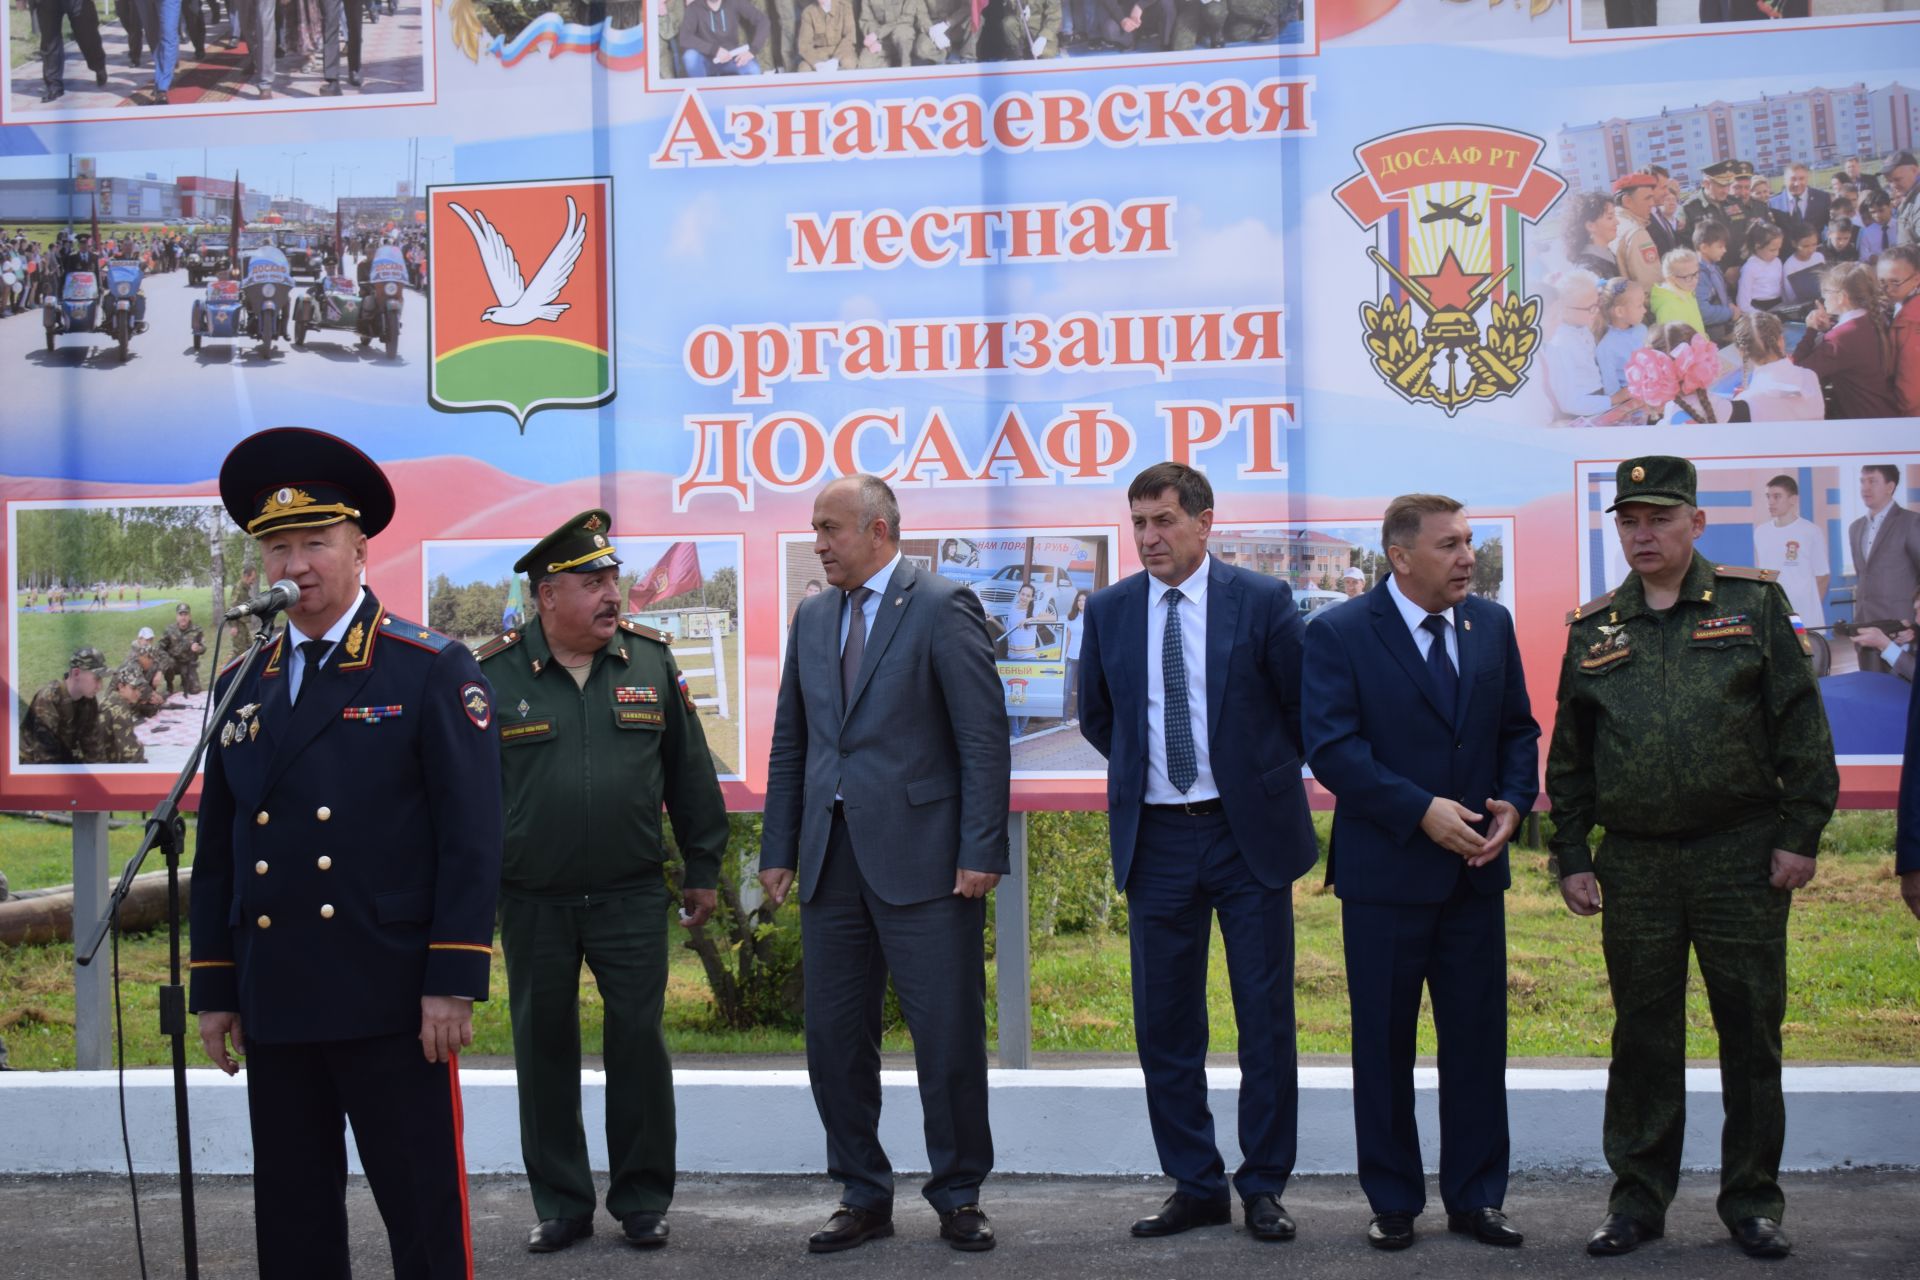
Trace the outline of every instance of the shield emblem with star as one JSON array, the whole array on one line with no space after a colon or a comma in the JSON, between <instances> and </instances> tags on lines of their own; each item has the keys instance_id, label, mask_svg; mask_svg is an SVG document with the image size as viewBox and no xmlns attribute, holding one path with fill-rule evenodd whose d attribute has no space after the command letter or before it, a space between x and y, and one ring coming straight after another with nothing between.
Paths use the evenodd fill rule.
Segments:
<instances>
[{"instance_id":1,"label":"shield emblem with star","mask_svg":"<svg viewBox=\"0 0 1920 1280\"><path fill-rule=\"evenodd\" d=\"M1539 138L1491 125L1445 125L1416 129L1373 140L1354 149L1362 171L1335 189L1333 197L1362 228L1375 234L1366 254L1381 271L1380 297L1359 307L1365 342L1375 371L1404 399L1437 406L1450 416L1477 402L1513 394L1521 385L1541 341L1540 299L1528 296L1519 275L1524 224L1538 222L1566 190L1565 180L1536 162L1545 145Z\"/></svg>"},{"instance_id":2,"label":"shield emblem with star","mask_svg":"<svg viewBox=\"0 0 1920 1280\"><path fill-rule=\"evenodd\" d=\"M592 178L435 186L428 189L430 403L443 411L497 410L512 414L523 432L530 415L543 408L596 406L615 395L611 178Z\"/></svg>"}]
</instances>

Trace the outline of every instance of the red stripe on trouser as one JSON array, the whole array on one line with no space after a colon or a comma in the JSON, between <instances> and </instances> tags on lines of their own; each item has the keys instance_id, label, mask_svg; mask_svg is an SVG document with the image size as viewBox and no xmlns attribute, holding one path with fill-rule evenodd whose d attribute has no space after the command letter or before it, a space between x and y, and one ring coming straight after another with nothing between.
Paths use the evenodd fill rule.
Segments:
<instances>
[{"instance_id":1,"label":"red stripe on trouser","mask_svg":"<svg viewBox=\"0 0 1920 1280\"><path fill-rule=\"evenodd\" d=\"M464 1127L463 1105L458 1073L458 1054L449 1055L448 1074L450 1091L454 1153L461 1211L461 1236L465 1259L465 1276L470 1280L473 1276L473 1258L469 1200L465 1165L463 1133Z\"/></svg>"}]
</instances>

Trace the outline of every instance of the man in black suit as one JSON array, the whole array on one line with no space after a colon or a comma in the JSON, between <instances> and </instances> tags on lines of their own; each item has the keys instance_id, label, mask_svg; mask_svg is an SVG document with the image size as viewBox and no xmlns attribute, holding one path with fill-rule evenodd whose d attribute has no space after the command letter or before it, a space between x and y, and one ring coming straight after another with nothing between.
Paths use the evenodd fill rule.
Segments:
<instances>
[{"instance_id":1,"label":"man in black suit","mask_svg":"<svg viewBox=\"0 0 1920 1280\"><path fill-rule=\"evenodd\" d=\"M381 470L354 446L321 432L281 427L252 435L233 448L220 471L221 499L237 524L259 541L267 580L291 579L301 592L278 639L244 670L232 665L216 679L216 702L236 680L241 687L206 761L191 907L191 1003L207 1055L231 1076L245 1057L254 1164L255 1227L261 1280L345 1280L349 1275L344 1128L348 1122L387 1230L396 1280L464 1280L472 1275L457 1054L472 1038L471 1002L486 998L503 827L499 743L489 690L472 655L459 643L391 613L360 583L370 537L386 527L395 503Z\"/></svg>"},{"instance_id":2,"label":"man in black suit","mask_svg":"<svg viewBox=\"0 0 1920 1280\"><path fill-rule=\"evenodd\" d=\"M70 23L84 61L95 74L97 85L104 86L107 80L107 64L94 0L33 0L40 33L40 53L43 65L43 90L40 101L51 104L65 93L64 68L66 53L63 22Z\"/></svg>"},{"instance_id":3,"label":"man in black suit","mask_svg":"<svg viewBox=\"0 0 1920 1280\"><path fill-rule=\"evenodd\" d=\"M1427 1199L1414 1103L1415 1048L1423 986L1430 993L1440 1045L1440 1186L1449 1229L1491 1245L1518 1246L1523 1236L1503 1216L1509 1149L1505 1088L1507 988L1503 896L1511 881L1505 845L1538 795L1538 726L1532 717L1511 616L1504 607L1471 594L1474 564L1471 526L1460 503L1437 494L1396 497L1386 511L1381 539L1393 573L1363 598L1322 612L1306 631L1304 728L1313 776L1337 796L1328 877L1341 900L1353 1034L1354 1099L1360 1179L1375 1215L1367 1239L1379 1249L1405 1248Z\"/></svg>"},{"instance_id":4,"label":"man in black suit","mask_svg":"<svg viewBox=\"0 0 1920 1280\"><path fill-rule=\"evenodd\" d=\"M1653 203L1649 211L1647 228L1661 257L1676 247L1682 247L1677 216L1678 194L1668 169L1659 165L1651 165L1645 170L1657 180Z\"/></svg>"},{"instance_id":5,"label":"man in black suit","mask_svg":"<svg viewBox=\"0 0 1920 1280\"><path fill-rule=\"evenodd\" d=\"M1242 1198L1248 1230L1262 1240L1290 1240L1296 1226L1281 1202L1296 1156L1298 1086L1293 999L1292 883L1318 859L1301 774L1301 620L1285 583L1214 560L1207 552L1214 494L1203 473L1166 461L1143 471L1128 488L1133 532L1144 570L1092 596L1086 608L1080 671L1081 732L1107 760L1110 848L1116 882L1127 895L1136 1035L1156 1151L1175 1189L1158 1212L1133 1224L1133 1235L1152 1238L1231 1221L1231 1193ZM1214 916L1224 940L1239 1034L1241 1164L1229 1184L1207 1103L1207 959Z\"/></svg>"},{"instance_id":6,"label":"man in black suit","mask_svg":"<svg viewBox=\"0 0 1920 1280\"><path fill-rule=\"evenodd\" d=\"M1797 162L1789 166L1785 190L1769 199L1769 207L1773 220L1785 232L1794 227L1820 229L1827 225L1831 208L1831 196L1811 185L1809 167Z\"/></svg>"},{"instance_id":7,"label":"man in black suit","mask_svg":"<svg viewBox=\"0 0 1920 1280\"><path fill-rule=\"evenodd\" d=\"M815 549L831 589L801 601L790 630L775 712L760 860L762 885L777 905L797 886L804 913L805 1044L813 1095L827 1137L828 1174L843 1185L842 1203L808 1243L811 1252L837 1252L892 1233L893 1169L879 1138L881 1013L889 974L914 1044L930 1172L922 1193L939 1214L941 1237L963 1252L991 1249L995 1237L978 1195L993 1162L985 1052L984 897L1009 867L1006 831L1011 763L1004 698L982 607L973 591L904 560L899 548L900 513L892 491L878 477L857 474L826 485L814 504Z\"/></svg>"}]
</instances>

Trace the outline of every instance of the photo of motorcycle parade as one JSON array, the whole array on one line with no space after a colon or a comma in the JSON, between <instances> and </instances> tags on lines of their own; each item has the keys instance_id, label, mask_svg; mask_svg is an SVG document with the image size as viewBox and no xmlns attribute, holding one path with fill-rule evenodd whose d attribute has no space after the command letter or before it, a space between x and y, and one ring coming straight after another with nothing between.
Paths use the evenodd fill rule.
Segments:
<instances>
[{"instance_id":1,"label":"photo of motorcycle parade","mask_svg":"<svg viewBox=\"0 0 1920 1280\"><path fill-rule=\"evenodd\" d=\"M259 592L258 545L231 528L215 501L166 499L149 502L15 503L9 509L10 586L15 640L8 677L25 707L8 748L18 766L130 766L132 771L173 771L181 767L200 730L213 673L251 639L240 623L221 628L225 609Z\"/></svg>"},{"instance_id":2,"label":"photo of motorcycle parade","mask_svg":"<svg viewBox=\"0 0 1920 1280\"><path fill-rule=\"evenodd\" d=\"M191 397L202 389L195 376L207 366L252 370L296 394L330 381L346 365L369 398L408 399L425 357L424 291L428 274L423 184L452 175L451 146L443 141L394 139L281 150L246 148L18 158L0 161L0 368L100 371L101 381L86 383L105 408L133 409L157 396Z\"/></svg>"},{"instance_id":3,"label":"photo of motorcycle parade","mask_svg":"<svg viewBox=\"0 0 1920 1280\"><path fill-rule=\"evenodd\" d=\"M11 123L127 119L128 108L144 116L230 114L360 105L393 105L431 102L427 0L133 0L9 0L4 94L0 96L0 117Z\"/></svg>"}]
</instances>

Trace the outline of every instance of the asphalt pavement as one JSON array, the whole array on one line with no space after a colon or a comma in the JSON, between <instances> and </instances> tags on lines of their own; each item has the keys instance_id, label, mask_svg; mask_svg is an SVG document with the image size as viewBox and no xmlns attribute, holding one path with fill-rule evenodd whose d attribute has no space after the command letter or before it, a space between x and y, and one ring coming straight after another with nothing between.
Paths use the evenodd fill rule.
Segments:
<instances>
[{"instance_id":1,"label":"asphalt pavement","mask_svg":"<svg viewBox=\"0 0 1920 1280\"><path fill-rule=\"evenodd\" d=\"M1300 1226L1295 1242L1254 1242L1239 1223L1158 1241L1133 1241L1126 1230L1132 1218L1155 1209L1169 1188L1158 1179L994 1177L983 1198L1001 1242L991 1254L960 1254L937 1239L937 1220L905 1179L896 1210L896 1236L840 1255L808 1256L804 1237L824 1222L835 1201L833 1184L813 1177L681 1177L668 1247L645 1255L621 1242L617 1223L601 1214L594 1238L555 1255L529 1256L522 1243L533 1218L524 1178L478 1178L470 1185L476 1276L587 1280L603 1277L887 1277L936 1275L998 1277L1264 1277L1277 1273L1333 1280L1366 1277L1672 1277L1693 1280L1757 1275L1891 1278L1920 1275L1920 1173L1863 1170L1787 1177L1787 1228L1798 1247L1785 1262L1759 1262L1743 1257L1714 1215L1715 1174L1688 1174L1668 1221L1668 1236L1623 1259L1589 1259L1582 1243L1603 1212L1608 1181L1599 1175L1517 1174L1505 1205L1528 1239L1520 1250L1493 1249L1447 1233L1437 1202L1418 1222L1418 1242L1403 1254L1379 1254L1363 1242L1369 1214L1355 1178L1296 1177L1284 1200ZM0 1274L51 1280L139 1275L125 1178L89 1177L0 1179ZM196 1182L201 1274L211 1279L254 1275L251 1188L247 1179L223 1178ZM148 1178L141 1181L149 1277L182 1275L178 1202L172 1179ZM356 1275L390 1275L383 1231L364 1180L354 1179L348 1195Z\"/></svg>"},{"instance_id":2,"label":"asphalt pavement","mask_svg":"<svg viewBox=\"0 0 1920 1280\"><path fill-rule=\"evenodd\" d=\"M192 287L183 269L143 279L148 329L132 337L129 359L122 364L109 333L83 332L56 335L54 350L48 351L38 309L0 319L0 375L20 406L49 405L84 398L91 421L139 424L151 419L155 403L218 405L228 417L241 405L255 421L306 421L316 405L334 397L391 404L425 401L427 346L425 297L417 290L405 290L397 358L389 359L378 342L362 349L351 330L320 330L301 349L277 340L272 356L257 355L253 339L203 339L200 351L192 349L191 306L204 295L204 287ZM165 441L148 438L127 448L165 452ZM303 290L310 281L301 276L294 289Z\"/></svg>"}]
</instances>

